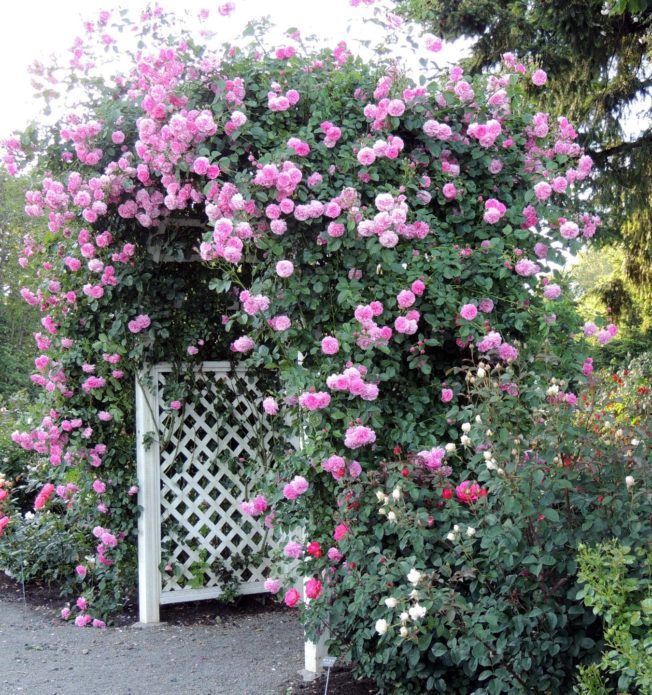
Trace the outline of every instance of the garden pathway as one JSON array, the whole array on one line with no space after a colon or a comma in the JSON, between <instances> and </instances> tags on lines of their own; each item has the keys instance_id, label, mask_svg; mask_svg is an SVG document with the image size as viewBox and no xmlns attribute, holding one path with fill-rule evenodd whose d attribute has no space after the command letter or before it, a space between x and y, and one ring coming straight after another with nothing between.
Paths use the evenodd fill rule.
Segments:
<instances>
[{"instance_id":1,"label":"garden pathway","mask_svg":"<svg viewBox=\"0 0 652 695\"><path fill-rule=\"evenodd\" d=\"M76 695L87 693L114 695L277 695L284 691L283 684L303 667L303 635L298 621L285 611L262 607L240 611L233 609L219 623L182 625L170 623L145 627L129 625L104 629L79 628L56 619L51 607L23 604L0 595L0 690L2 694Z\"/></svg>"}]
</instances>

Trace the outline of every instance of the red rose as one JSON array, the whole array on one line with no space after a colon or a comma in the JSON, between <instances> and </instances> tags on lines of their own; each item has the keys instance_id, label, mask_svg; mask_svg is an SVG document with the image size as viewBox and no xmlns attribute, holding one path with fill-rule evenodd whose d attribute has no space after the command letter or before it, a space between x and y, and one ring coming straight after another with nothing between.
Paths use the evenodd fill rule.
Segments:
<instances>
[{"instance_id":1,"label":"red rose","mask_svg":"<svg viewBox=\"0 0 652 695\"><path fill-rule=\"evenodd\" d=\"M314 558L318 558L322 556L322 552L320 544L317 542L312 542L307 545L306 552Z\"/></svg>"}]
</instances>

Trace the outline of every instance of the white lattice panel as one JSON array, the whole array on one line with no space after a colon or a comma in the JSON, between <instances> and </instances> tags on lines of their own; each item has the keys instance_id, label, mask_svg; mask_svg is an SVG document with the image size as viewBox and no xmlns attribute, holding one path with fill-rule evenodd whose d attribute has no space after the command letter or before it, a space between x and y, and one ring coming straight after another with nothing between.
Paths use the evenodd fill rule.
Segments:
<instances>
[{"instance_id":1,"label":"white lattice panel","mask_svg":"<svg viewBox=\"0 0 652 695\"><path fill-rule=\"evenodd\" d=\"M261 412L262 395L253 376L232 372L228 363L207 363L194 375L193 394L180 411L170 411L163 395L175 377L169 365L158 365L151 370L149 384L137 384L139 478L143 511L139 533L139 568L141 585L149 585L149 593L156 592L156 599L144 597L148 590L141 586L141 619L145 622L158 621L158 604L218 597L222 591L224 570L237 579L240 593L264 592L262 584L271 566L265 552L269 549L268 533L261 520L242 515L238 504L253 491L268 462L274 438L271 422ZM143 618L143 605L149 603L151 619ZM149 575L141 568L150 566Z\"/></svg>"}]
</instances>

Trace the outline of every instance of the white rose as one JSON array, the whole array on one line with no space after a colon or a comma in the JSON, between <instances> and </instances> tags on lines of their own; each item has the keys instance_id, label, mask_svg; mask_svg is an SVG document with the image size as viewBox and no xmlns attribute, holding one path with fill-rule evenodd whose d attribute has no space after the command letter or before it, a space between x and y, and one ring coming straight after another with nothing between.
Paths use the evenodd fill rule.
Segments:
<instances>
[{"instance_id":1,"label":"white rose","mask_svg":"<svg viewBox=\"0 0 652 695\"><path fill-rule=\"evenodd\" d=\"M419 604L415 604L409 608L409 615L412 620L417 620L422 618L426 615L426 611L425 607L424 607Z\"/></svg>"},{"instance_id":2,"label":"white rose","mask_svg":"<svg viewBox=\"0 0 652 695\"><path fill-rule=\"evenodd\" d=\"M407 578L410 583L414 585L418 584L422 577L422 573L414 568L413 567L407 575Z\"/></svg>"},{"instance_id":3,"label":"white rose","mask_svg":"<svg viewBox=\"0 0 652 695\"><path fill-rule=\"evenodd\" d=\"M461 428L464 433L466 433L470 432L471 428L471 424L467 422L466 422L462 424Z\"/></svg>"},{"instance_id":4,"label":"white rose","mask_svg":"<svg viewBox=\"0 0 652 695\"><path fill-rule=\"evenodd\" d=\"M399 487L396 487L392 492L392 498L396 501L400 500L401 496L401 491Z\"/></svg>"},{"instance_id":5,"label":"white rose","mask_svg":"<svg viewBox=\"0 0 652 695\"><path fill-rule=\"evenodd\" d=\"M456 444L454 443L449 443L445 445L445 451L448 453L452 453L456 451Z\"/></svg>"},{"instance_id":6,"label":"white rose","mask_svg":"<svg viewBox=\"0 0 652 695\"><path fill-rule=\"evenodd\" d=\"M483 378L486 376L486 372L483 368L479 368L477 371L477 377L479 378Z\"/></svg>"},{"instance_id":7,"label":"white rose","mask_svg":"<svg viewBox=\"0 0 652 695\"><path fill-rule=\"evenodd\" d=\"M380 490L377 490L376 495L378 502L383 503L385 502L386 495L385 495L384 491Z\"/></svg>"},{"instance_id":8,"label":"white rose","mask_svg":"<svg viewBox=\"0 0 652 695\"><path fill-rule=\"evenodd\" d=\"M625 483L628 489L634 486L635 482L635 480L633 476L630 475L625 477Z\"/></svg>"},{"instance_id":9,"label":"white rose","mask_svg":"<svg viewBox=\"0 0 652 695\"><path fill-rule=\"evenodd\" d=\"M375 628L376 632L380 635L384 635L387 631L388 627L388 622L384 619L378 619L375 624Z\"/></svg>"},{"instance_id":10,"label":"white rose","mask_svg":"<svg viewBox=\"0 0 652 695\"><path fill-rule=\"evenodd\" d=\"M476 415L475 420L476 423L480 424L482 423L482 419L480 415Z\"/></svg>"},{"instance_id":11,"label":"white rose","mask_svg":"<svg viewBox=\"0 0 652 695\"><path fill-rule=\"evenodd\" d=\"M387 607L388 608L392 609L396 607L398 602L396 598L392 597L387 597L384 602Z\"/></svg>"},{"instance_id":12,"label":"white rose","mask_svg":"<svg viewBox=\"0 0 652 695\"><path fill-rule=\"evenodd\" d=\"M475 535L476 531L476 529L472 527L467 527L466 534L468 537L472 537Z\"/></svg>"},{"instance_id":13,"label":"white rose","mask_svg":"<svg viewBox=\"0 0 652 695\"><path fill-rule=\"evenodd\" d=\"M396 515L394 511L390 511L389 513L388 511L387 518L389 522L395 523L397 519Z\"/></svg>"},{"instance_id":14,"label":"white rose","mask_svg":"<svg viewBox=\"0 0 652 695\"><path fill-rule=\"evenodd\" d=\"M404 626L403 625L400 629L400 633L401 637L407 637L409 633L408 629Z\"/></svg>"},{"instance_id":15,"label":"white rose","mask_svg":"<svg viewBox=\"0 0 652 695\"><path fill-rule=\"evenodd\" d=\"M470 446L471 442L471 439L466 435L462 435L460 439L461 443L464 447Z\"/></svg>"},{"instance_id":16,"label":"white rose","mask_svg":"<svg viewBox=\"0 0 652 695\"><path fill-rule=\"evenodd\" d=\"M456 536L453 532L449 532L446 537L449 541L453 542L456 540Z\"/></svg>"},{"instance_id":17,"label":"white rose","mask_svg":"<svg viewBox=\"0 0 652 695\"><path fill-rule=\"evenodd\" d=\"M409 617L408 613L404 611L399 615L401 622L408 622L406 621L410 618Z\"/></svg>"},{"instance_id":18,"label":"white rose","mask_svg":"<svg viewBox=\"0 0 652 695\"><path fill-rule=\"evenodd\" d=\"M483 454L484 459L488 461L489 460L492 458L492 454L491 450L486 450L488 451L484 451Z\"/></svg>"}]
</instances>

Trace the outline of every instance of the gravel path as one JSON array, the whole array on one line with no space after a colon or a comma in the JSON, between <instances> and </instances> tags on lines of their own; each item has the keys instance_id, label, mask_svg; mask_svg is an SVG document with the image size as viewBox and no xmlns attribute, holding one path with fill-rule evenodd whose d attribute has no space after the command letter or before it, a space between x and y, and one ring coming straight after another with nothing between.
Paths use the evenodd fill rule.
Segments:
<instances>
[{"instance_id":1,"label":"gravel path","mask_svg":"<svg viewBox=\"0 0 652 695\"><path fill-rule=\"evenodd\" d=\"M260 612L231 617L228 622L216 625L172 625L112 627L104 630L76 627L57 620L48 608L28 606L0 599L0 690L1 694L76 695L87 693L107 695L278 695L284 692L283 684L303 667L303 636L299 623L289 613L261 608Z\"/></svg>"}]
</instances>

